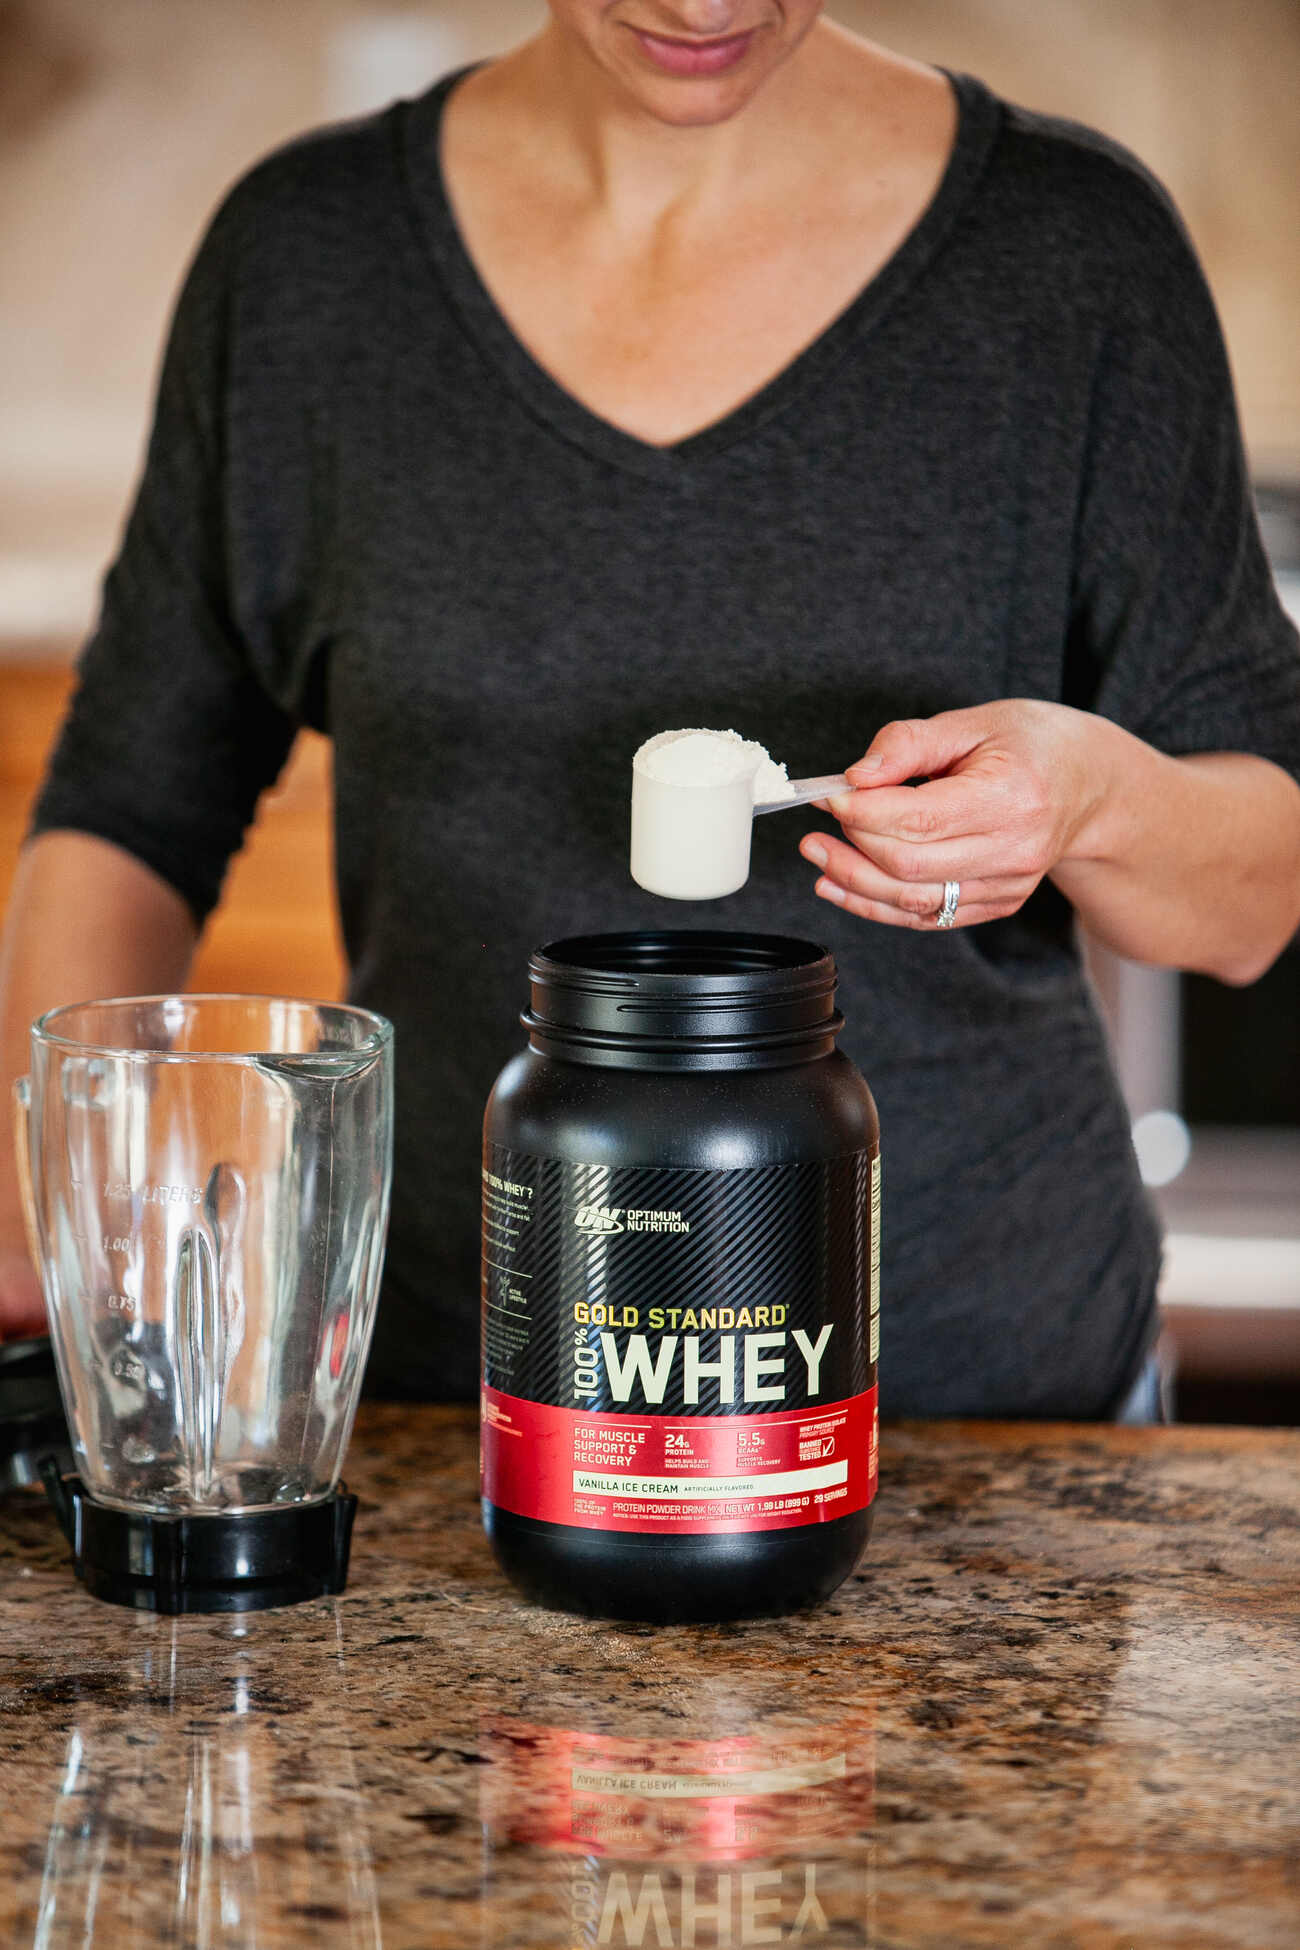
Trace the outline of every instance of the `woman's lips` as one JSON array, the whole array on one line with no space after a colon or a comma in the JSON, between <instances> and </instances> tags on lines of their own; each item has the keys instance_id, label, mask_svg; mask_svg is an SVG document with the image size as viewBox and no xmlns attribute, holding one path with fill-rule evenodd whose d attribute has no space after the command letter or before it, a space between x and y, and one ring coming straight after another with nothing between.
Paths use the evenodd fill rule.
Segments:
<instances>
[{"instance_id":1,"label":"woman's lips","mask_svg":"<svg viewBox=\"0 0 1300 1950\"><path fill-rule=\"evenodd\" d=\"M681 77L711 76L726 71L743 59L754 37L754 30L706 41L689 41L662 37L640 29L632 29L646 57L663 71Z\"/></svg>"}]
</instances>

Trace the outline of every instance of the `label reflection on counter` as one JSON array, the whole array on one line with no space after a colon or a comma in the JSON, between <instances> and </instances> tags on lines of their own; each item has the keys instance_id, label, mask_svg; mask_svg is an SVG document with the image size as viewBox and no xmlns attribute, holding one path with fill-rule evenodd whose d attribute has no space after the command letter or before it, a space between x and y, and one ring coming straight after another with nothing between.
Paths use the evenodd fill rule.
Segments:
<instances>
[{"instance_id":1,"label":"label reflection on counter","mask_svg":"<svg viewBox=\"0 0 1300 1950\"><path fill-rule=\"evenodd\" d=\"M633 1740L497 1719L483 1731L482 1809L489 1852L533 1846L555 1855L554 1900L562 1915L563 1943L571 1950L595 1946L656 1946L656 1950L831 1941L869 1945L874 1750L870 1726L801 1729L710 1740Z\"/></svg>"}]
</instances>

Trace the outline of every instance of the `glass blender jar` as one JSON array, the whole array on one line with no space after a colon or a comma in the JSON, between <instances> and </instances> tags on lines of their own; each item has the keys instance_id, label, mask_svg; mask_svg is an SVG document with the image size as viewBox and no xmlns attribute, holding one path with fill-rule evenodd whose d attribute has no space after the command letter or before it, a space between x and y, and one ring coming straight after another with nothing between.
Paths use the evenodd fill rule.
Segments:
<instances>
[{"instance_id":1,"label":"glass blender jar","mask_svg":"<svg viewBox=\"0 0 1300 1950\"><path fill-rule=\"evenodd\" d=\"M52 1010L32 1026L30 1074L14 1087L32 1253L41 1273L77 1475L42 1471L88 1590L108 1599L158 1611L247 1611L343 1589L355 1500L338 1484L372 1331L387 1224L392 1138L392 1027L381 1017L343 1005L247 996L175 995L93 1002Z\"/></svg>"}]
</instances>

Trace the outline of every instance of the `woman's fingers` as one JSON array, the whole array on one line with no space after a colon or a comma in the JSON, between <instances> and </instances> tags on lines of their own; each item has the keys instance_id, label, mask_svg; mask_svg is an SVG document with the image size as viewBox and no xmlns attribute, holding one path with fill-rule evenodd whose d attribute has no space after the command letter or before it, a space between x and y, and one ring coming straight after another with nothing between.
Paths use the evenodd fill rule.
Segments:
<instances>
[{"instance_id":1,"label":"woman's fingers","mask_svg":"<svg viewBox=\"0 0 1300 1950\"><path fill-rule=\"evenodd\" d=\"M1034 876L999 874L984 878L976 874L951 872L935 879L899 879L878 860L828 835L817 833L807 835L800 845L804 857L823 870L815 890L818 895L864 918L923 929L933 929L943 905L946 880L959 881L960 893L955 925L969 925L1013 913L1037 884Z\"/></svg>"},{"instance_id":2,"label":"woman's fingers","mask_svg":"<svg viewBox=\"0 0 1300 1950\"><path fill-rule=\"evenodd\" d=\"M971 754L985 739L988 732L987 706L938 713L930 718L891 721L880 729L863 758L847 768L847 774L854 786L885 786L942 773Z\"/></svg>"},{"instance_id":3,"label":"woman's fingers","mask_svg":"<svg viewBox=\"0 0 1300 1950\"><path fill-rule=\"evenodd\" d=\"M882 924L927 932L938 932L938 905L926 915L916 915L888 903L847 892L835 882L823 877L814 884L815 895L861 918ZM967 901L963 887L961 899L949 927L954 930L1002 918L1015 909L1015 903L992 904L979 900Z\"/></svg>"},{"instance_id":4,"label":"woman's fingers","mask_svg":"<svg viewBox=\"0 0 1300 1950\"><path fill-rule=\"evenodd\" d=\"M886 786L838 794L827 805L846 830L912 844L936 843L993 834L1003 829L1006 817L1005 796L997 783L975 773L960 773L910 786Z\"/></svg>"},{"instance_id":5,"label":"woman's fingers","mask_svg":"<svg viewBox=\"0 0 1300 1950\"><path fill-rule=\"evenodd\" d=\"M800 847L804 855L850 891L863 891L854 878L866 868L874 873L873 889L885 881L899 889L911 889L916 894L915 907L923 908L927 894L948 881L985 882L998 889L1033 888L1043 871L1031 847L993 835L973 835L959 841L918 843L897 841L846 827L847 839L824 833L810 834Z\"/></svg>"}]
</instances>

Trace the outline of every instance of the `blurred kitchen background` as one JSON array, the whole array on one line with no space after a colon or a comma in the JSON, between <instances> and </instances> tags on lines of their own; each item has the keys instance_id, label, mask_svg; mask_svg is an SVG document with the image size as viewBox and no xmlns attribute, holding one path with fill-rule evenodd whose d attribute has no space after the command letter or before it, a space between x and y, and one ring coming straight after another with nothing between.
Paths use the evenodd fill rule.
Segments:
<instances>
[{"instance_id":1,"label":"blurred kitchen background","mask_svg":"<svg viewBox=\"0 0 1300 1950\"><path fill-rule=\"evenodd\" d=\"M525 0L0 0L0 903L6 895L26 811L138 467L161 337L177 281L206 217L225 187L254 157L309 125L366 111L525 35L542 11ZM904 53L978 74L1009 98L1095 125L1132 147L1172 189L1204 260L1226 329L1268 544L1286 601L1300 612L1300 0L831 0L830 13ZM1245 992L1095 956L1144 1169L1171 1226L1163 1299L1179 1419L1300 1422L1300 941L1264 981ZM337 995L343 980L329 881L328 748L305 736L231 876L227 899L204 940L193 986Z\"/></svg>"}]
</instances>

